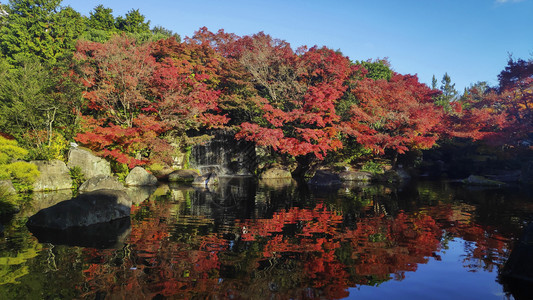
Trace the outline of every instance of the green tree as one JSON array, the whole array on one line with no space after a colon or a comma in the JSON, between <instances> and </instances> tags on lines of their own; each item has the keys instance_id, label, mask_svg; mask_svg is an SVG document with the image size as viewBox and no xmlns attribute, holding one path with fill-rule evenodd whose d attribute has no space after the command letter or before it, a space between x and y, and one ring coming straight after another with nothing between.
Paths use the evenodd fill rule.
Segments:
<instances>
[{"instance_id":1,"label":"green tree","mask_svg":"<svg viewBox=\"0 0 533 300\"><path fill-rule=\"evenodd\" d=\"M139 10L130 10L125 16L125 18L119 16L116 20L116 26L119 30L130 33L150 33L150 27L149 25L150 21L145 21L145 16L140 13Z\"/></svg>"},{"instance_id":2,"label":"green tree","mask_svg":"<svg viewBox=\"0 0 533 300\"><path fill-rule=\"evenodd\" d=\"M392 76L392 71L390 67L390 63L385 59L377 59L358 62L360 61L356 61L356 65L360 65L365 68L368 72L365 77L375 80L381 79L390 80Z\"/></svg>"},{"instance_id":3,"label":"green tree","mask_svg":"<svg viewBox=\"0 0 533 300\"><path fill-rule=\"evenodd\" d=\"M110 8L106 8L102 5L99 5L90 12L90 16L87 23L88 27L92 29L107 31L116 31L116 27L115 24L116 20L112 13L114 11Z\"/></svg>"},{"instance_id":4,"label":"green tree","mask_svg":"<svg viewBox=\"0 0 533 300\"><path fill-rule=\"evenodd\" d=\"M61 0L11 0L6 10L7 14L5 25L0 28L0 50L12 63L17 55L26 58L31 58L36 57L42 61L47 61L54 62L68 50L72 50L75 42L83 30L83 18L70 7L60 8Z\"/></svg>"},{"instance_id":5,"label":"green tree","mask_svg":"<svg viewBox=\"0 0 533 300\"><path fill-rule=\"evenodd\" d=\"M181 38L179 34L173 32L173 31L162 26L156 26L151 29L151 33L155 36L161 36L161 38L167 38L174 37L178 43L181 42Z\"/></svg>"},{"instance_id":6,"label":"green tree","mask_svg":"<svg viewBox=\"0 0 533 300\"><path fill-rule=\"evenodd\" d=\"M443 107L447 111L451 110L450 102L457 100L458 91L455 88L455 84L451 82L451 77L446 73L442 76L441 85L439 88L442 93L434 97L434 103L437 105ZM436 81L433 75L432 86L435 90L436 85Z\"/></svg>"}]
</instances>

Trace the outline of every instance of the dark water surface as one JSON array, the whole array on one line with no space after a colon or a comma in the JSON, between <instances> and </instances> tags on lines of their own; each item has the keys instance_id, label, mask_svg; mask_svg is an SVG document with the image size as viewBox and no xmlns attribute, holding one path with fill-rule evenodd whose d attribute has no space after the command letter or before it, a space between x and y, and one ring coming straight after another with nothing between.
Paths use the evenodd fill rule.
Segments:
<instances>
[{"instance_id":1,"label":"dark water surface","mask_svg":"<svg viewBox=\"0 0 533 300\"><path fill-rule=\"evenodd\" d=\"M133 191L134 195L147 199L132 208L131 220L92 229L90 234L32 233L25 226L26 218L42 207L34 204L27 207L6 224L0 242L0 299L318 299L526 299L518 291L499 282L498 274L525 225L533 219L533 192L524 188L486 189L469 189L457 184L442 182L415 182L398 189L381 185L361 185L345 186L338 190L310 189L290 181L275 181L256 185L242 178L226 179L216 190L199 190L177 186L160 186L157 190ZM105 231L106 241L94 237L97 231ZM39 196L41 200L60 196L51 194Z\"/></svg>"}]
</instances>

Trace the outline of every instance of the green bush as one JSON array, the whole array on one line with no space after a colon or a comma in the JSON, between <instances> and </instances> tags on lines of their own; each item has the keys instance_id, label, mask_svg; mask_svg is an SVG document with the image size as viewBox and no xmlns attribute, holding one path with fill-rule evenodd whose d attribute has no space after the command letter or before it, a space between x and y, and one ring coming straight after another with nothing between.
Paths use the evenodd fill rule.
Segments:
<instances>
[{"instance_id":1,"label":"green bush","mask_svg":"<svg viewBox=\"0 0 533 300\"><path fill-rule=\"evenodd\" d=\"M28 191L32 189L32 185L40 174L36 166L30 163L22 161L15 161L25 158L28 154L27 150L18 146L17 142L14 140L10 140L0 136L0 180L11 180L17 191Z\"/></svg>"},{"instance_id":2,"label":"green bush","mask_svg":"<svg viewBox=\"0 0 533 300\"><path fill-rule=\"evenodd\" d=\"M70 168L69 172L72 180L72 187L74 191L77 191L80 186L86 181L85 176L79 166L75 166L71 168Z\"/></svg>"},{"instance_id":3,"label":"green bush","mask_svg":"<svg viewBox=\"0 0 533 300\"><path fill-rule=\"evenodd\" d=\"M5 138L0 136L0 165L9 163L9 162L25 158L28 154L27 150L18 146L17 142L14 140L9 140Z\"/></svg>"},{"instance_id":4,"label":"green bush","mask_svg":"<svg viewBox=\"0 0 533 300\"><path fill-rule=\"evenodd\" d=\"M39 170L38 170L37 166L27 162L22 161L19 161L6 165L5 166L12 178L13 184L18 191L28 191L32 190L32 186L35 181L40 174Z\"/></svg>"},{"instance_id":5,"label":"green bush","mask_svg":"<svg viewBox=\"0 0 533 300\"><path fill-rule=\"evenodd\" d=\"M369 172L373 174L383 174L384 172L383 165L378 162L372 161L368 161L364 163L361 169L361 171Z\"/></svg>"}]
</instances>

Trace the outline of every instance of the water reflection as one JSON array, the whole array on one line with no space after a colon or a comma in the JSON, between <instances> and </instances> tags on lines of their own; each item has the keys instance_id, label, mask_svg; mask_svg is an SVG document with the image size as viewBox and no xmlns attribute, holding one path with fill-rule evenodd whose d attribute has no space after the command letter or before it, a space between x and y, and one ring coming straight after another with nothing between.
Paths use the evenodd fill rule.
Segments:
<instances>
[{"instance_id":1,"label":"water reflection","mask_svg":"<svg viewBox=\"0 0 533 300\"><path fill-rule=\"evenodd\" d=\"M443 267L441 260L448 260L445 267L492 275L475 277L484 284L494 284L503 289L496 281L497 272L509 254L512 240L518 236L524 223L531 220L533 205L529 193L507 190L471 191L445 183L419 183L398 189L381 185L346 186L335 192L313 191L292 182L255 184L248 178L224 178L216 189L196 189L178 186L162 186L132 209L131 231L122 247L104 250L63 246L54 248L55 242L40 244L24 230L12 229L11 236L24 236L19 243L1 244L0 273L27 268L0 283L0 291L14 296L19 288L53 297L65 293L39 285L44 291L35 289L31 282L41 266L48 265L52 252L58 269L42 280L57 280L77 298L152 298L157 296L172 298L290 298L301 299L316 298L339 299L358 292L353 287L374 286L382 290L387 288L386 282L408 282L409 274L418 274L426 264ZM426 292L451 295L454 287L441 284ZM3 258L24 256L16 264ZM457 261L449 261L450 252L459 253ZM458 276L449 280L463 280ZM477 298L473 288L472 297Z\"/></svg>"}]
</instances>

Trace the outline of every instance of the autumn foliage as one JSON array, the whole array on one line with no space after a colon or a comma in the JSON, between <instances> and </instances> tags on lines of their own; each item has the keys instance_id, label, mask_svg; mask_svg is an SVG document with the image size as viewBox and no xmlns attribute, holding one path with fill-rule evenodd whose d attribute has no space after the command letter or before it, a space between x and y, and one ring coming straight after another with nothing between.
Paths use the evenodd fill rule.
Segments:
<instances>
[{"instance_id":1,"label":"autumn foliage","mask_svg":"<svg viewBox=\"0 0 533 300\"><path fill-rule=\"evenodd\" d=\"M295 50L286 42L262 33L242 37L220 30L216 34L202 27L193 37L179 43L173 38L141 43L124 36L117 36L104 43L79 41L75 55L74 78L85 87L84 96L88 104L83 112L86 125L75 139L104 156L132 166L163 159L172 139L215 128L233 129L236 137L293 157L304 164L313 159L323 159L330 153L354 143L379 155L394 153L402 154L412 150L432 148L441 138L463 138L487 141L498 144L512 144L528 138L532 125L532 82L531 61L510 60L508 66L500 75L500 87L481 90L473 87L461 97L443 106L436 103L441 91L432 89L419 81L416 75L404 75L391 71L387 61L379 61L380 70L388 76L377 75L372 62L353 63L339 52L325 47L301 47Z\"/></svg>"}]
</instances>

